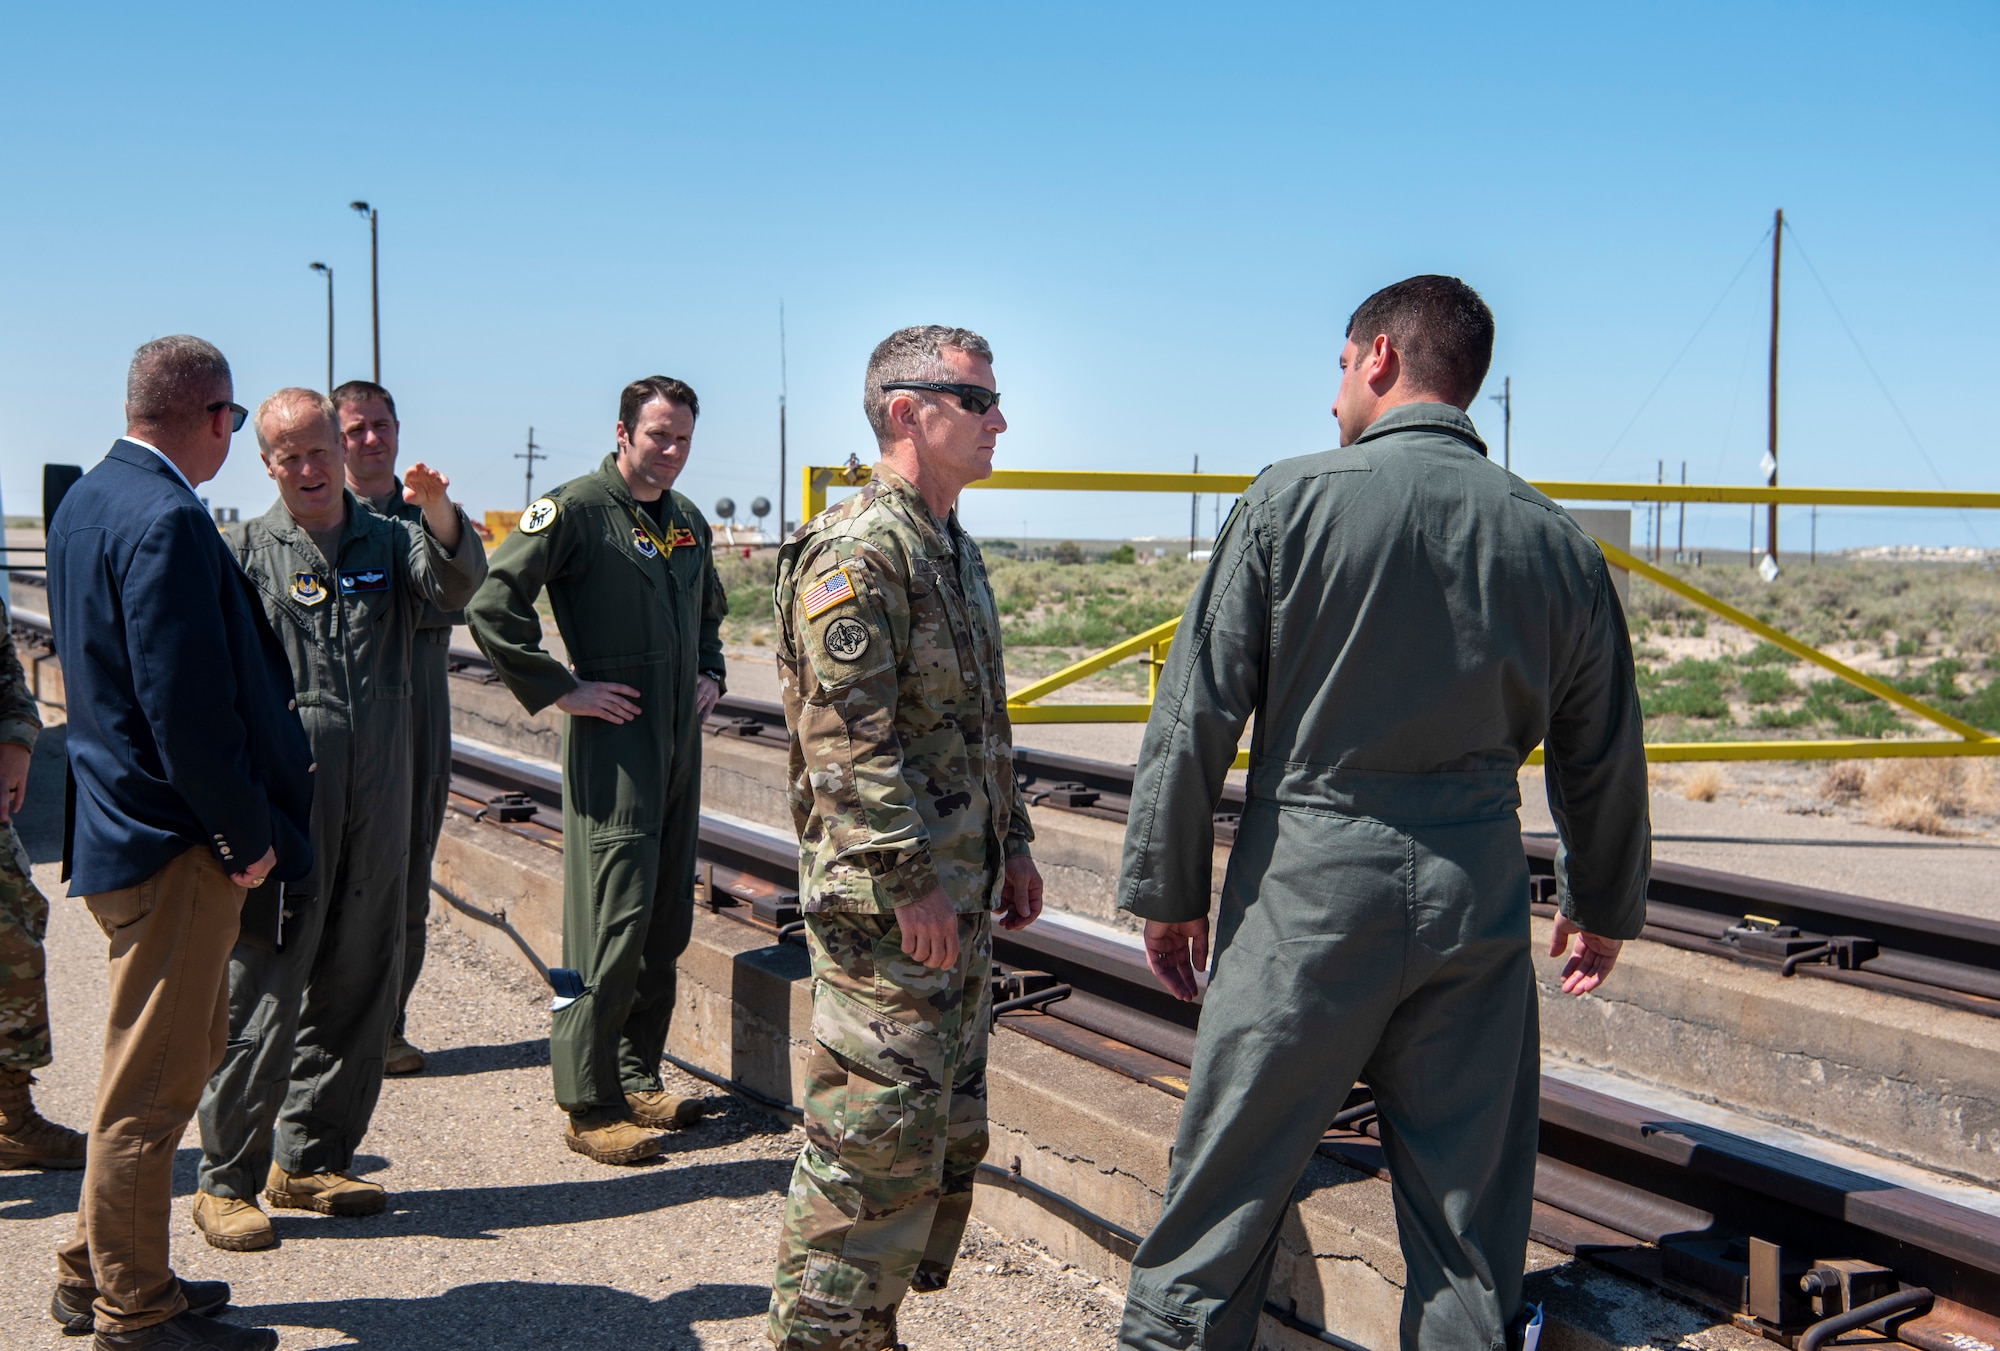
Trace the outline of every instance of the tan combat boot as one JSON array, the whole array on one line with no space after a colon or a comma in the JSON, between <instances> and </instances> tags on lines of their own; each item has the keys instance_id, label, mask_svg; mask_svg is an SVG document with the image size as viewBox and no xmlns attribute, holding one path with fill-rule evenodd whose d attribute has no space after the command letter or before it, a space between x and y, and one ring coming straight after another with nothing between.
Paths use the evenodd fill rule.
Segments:
<instances>
[{"instance_id":1,"label":"tan combat boot","mask_svg":"<svg viewBox=\"0 0 2000 1351\"><path fill-rule=\"evenodd\" d=\"M263 1196L274 1207L310 1210L327 1215L348 1217L376 1214L386 1207L386 1191L380 1185L360 1179L348 1171L300 1175L289 1174L272 1164Z\"/></svg>"},{"instance_id":2,"label":"tan combat boot","mask_svg":"<svg viewBox=\"0 0 2000 1351\"><path fill-rule=\"evenodd\" d=\"M85 1166L86 1139L82 1134L44 1119L34 1108L31 1097L32 1074L26 1070L0 1069L0 1168L78 1169Z\"/></svg>"},{"instance_id":3,"label":"tan combat boot","mask_svg":"<svg viewBox=\"0 0 2000 1351\"><path fill-rule=\"evenodd\" d=\"M390 1075L408 1075L422 1072L426 1064L424 1053L409 1043L404 1037L392 1034L385 1059L384 1073Z\"/></svg>"},{"instance_id":4,"label":"tan combat boot","mask_svg":"<svg viewBox=\"0 0 2000 1351\"><path fill-rule=\"evenodd\" d=\"M636 1094L626 1093L625 1098L629 1119L641 1127L679 1129L695 1124L701 1117L700 1100L674 1094L663 1089Z\"/></svg>"},{"instance_id":5,"label":"tan combat boot","mask_svg":"<svg viewBox=\"0 0 2000 1351\"><path fill-rule=\"evenodd\" d=\"M664 1149L664 1135L658 1128L640 1125L628 1119L616 1108L570 1113L564 1136L565 1142L571 1150L604 1164L629 1164L657 1156Z\"/></svg>"},{"instance_id":6,"label":"tan combat boot","mask_svg":"<svg viewBox=\"0 0 2000 1351\"><path fill-rule=\"evenodd\" d=\"M276 1236L268 1218L253 1201L221 1197L198 1191L192 1210L193 1225L211 1246L228 1251L255 1251L275 1246Z\"/></svg>"}]
</instances>

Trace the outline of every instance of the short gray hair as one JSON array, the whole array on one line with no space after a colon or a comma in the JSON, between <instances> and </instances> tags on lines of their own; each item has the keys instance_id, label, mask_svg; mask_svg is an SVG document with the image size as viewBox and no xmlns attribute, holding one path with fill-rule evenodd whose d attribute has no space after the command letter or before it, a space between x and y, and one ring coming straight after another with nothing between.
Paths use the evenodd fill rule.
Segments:
<instances>
[{"instance_id":1,"label":"short gray hair","mask_svg":"<svg viewBox=\"0 0 2000 1351\"><path fill-rule=\"evenodd\" d=\"M881 391L881 384L920 380L952 382L956 374L943 360L942 353L949 348L991 362L994 353L985 338L968 329L938 325L922 325L903 328L881 341L872 352L866 371L863 408L879 444L887 445L891 437L887 409L893 394Z\"/></svg>"},{"instance_id":2,"label":"short gray hair","mask_svg":"<svg viewBox=\"0 0 2000 1351\"><path fill-rule=\"evenodd\" d=\"M199 421L209 404L227 396L234 383L229 364L218 348L202 339L182 334L154 339L137 349L127 372L126 411L128 423L164 427L181 427Z\"/></svg>"},{"instance_id":3,"label":"short gray hair","mask_svg":"<svg viewBox=\"0 0 2000 1351\"><path fill-rule=\"evenodd\" d=\"M287 387L276 391L258 405L253 424L261 453L267 458L272 454L272 437L266 422L303 413L324 418L337 434L338 425L335 406L326 395L317 390L299 387Z\"/></svg>"}]
</instances>

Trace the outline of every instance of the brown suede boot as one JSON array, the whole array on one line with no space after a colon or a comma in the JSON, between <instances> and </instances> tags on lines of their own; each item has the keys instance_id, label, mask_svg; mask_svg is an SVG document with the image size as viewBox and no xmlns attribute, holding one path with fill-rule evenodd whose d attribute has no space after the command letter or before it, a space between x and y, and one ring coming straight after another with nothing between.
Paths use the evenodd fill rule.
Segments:
<instances>
[{"instance_id":1,"label":"brown suede boot","mask_svg":"<svg viewBox=\"0 0 2000 1351\"><path fill-rule=\"evenodd\" d=\"M386 1190L378 1184L358 1178L350 1171L295 1175L286 1173L274 1163L270 1169L264 1194L265 1200L275 1207L311 1210L326 1215L351 1217L380 1213L386 1206Z\"/></svg>"},{"instance_id":2,"label":"brown suede boot","mask_svg":"<svg viewBox=\"0 0 2000 1351\"><path fill-rule=\"evenodd\" d=\"M695 1124L701 1118L701 1104L699 1099L681 1096L664 1090L655 1090L650 1092L625 1094L629 1119L641 1127L679 1129Z\"/></svg>"},{"instance_id":3,"label":"brown suede boot","mask_svg":"<svg viewBox=\"0 0 2000 1351\"><path fill-rule=\"evenodd\" d=\"M571 1150L604 1164L630 1164L657 1156L664 1148L664 1136L658 1128L637 1125L616 1109L595 1109L590 1111L570 1114L564 1136L565 1142Z\"/></svg>"},{"instance_id":4,"label":"brown suede boot","mask_svg":"<svg viewBox=\"0 0 2000 1351\"><path fill-rule=\"evenodd\" d=\"M32 1074L24 1070L0 1069L0 1168L80 1169L85 1166L86 1140L82 1134L44 1119L34 1108L31 1097Z\"/></svg>"}]
</instances>

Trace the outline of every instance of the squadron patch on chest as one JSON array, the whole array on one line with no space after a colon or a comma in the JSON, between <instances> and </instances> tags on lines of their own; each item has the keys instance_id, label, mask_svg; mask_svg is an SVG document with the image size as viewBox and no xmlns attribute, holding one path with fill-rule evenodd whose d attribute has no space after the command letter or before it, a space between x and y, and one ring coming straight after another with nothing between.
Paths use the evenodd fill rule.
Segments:
<instances>
[{"instance_id":1,"label":"squadron patch on chest","mask_svg":"<svg viewBox=\"0 0 2000 1351\"><path fill-rule=\"evenodd\" d=\"M365 592L387 591L390 585L389 574L386 569L369 568L343 571L338 574L338 589L344 595Z\"/></svg>"},{"instance_id":2,"label":"squadron patch on chest","mask_svg":"<svg viewBox=\"0 0 2000 1351\"><path fill-rule=\"evenodd\" d=\"M658 558L659 550L643 528L635 526L632 533L635 550L642 556L649 559Z\"/></svg>"},{"instance_id":3,"label":"squadron patch on chest","mask_svg":"<svg viewBox=\"0 0 2000 1351\"><path fill-rule=\"evenodd\" d=\"M557 506L552 499L545 497L535 501L525 510L520 519L518 527L522 532L531 535L539 533L552 523L557 515Z\"/></svg>"},{"instance_id":4,"label":"squadron patch on chest","mask_svg":"<svg viewBox=\"0 0 2000 1351\"><path fill-rule=\"evenodd\" d=\"M849 663L857 661L866 654L870 645L870 635L865 625L851 616L842 616L832 621L822 633L822 644L829 655L842 662Z\"/></svg>"},{"instance_id":5,"label":"squadron patch on chest","mask_svg":"<svg viewBox=\"0 0 2000 1351\"><path fill-rule=\"evenodd\" d=\"M676 527L673 532L671 543L671 548L691 547L697 544L697 539L691 529L684 527Z\"/></svg>"},{"instance_id":6,"label":"squadron patch on chest","mask_svg":"<svg viewBox=\"0 0 2000 1351\"><path fill-rule=\"evenodd\" d=\"M298 572L293 574L288 590L289 596L297 603L307 606L315 606L325 601L329 593L320 577L313 572Z\"/></svg>"},{"instance_id":7,"label":"squadron patch on chest","mask_svg":"<svg viewBox=\"0 0 2000 1351\"><path fill-rule=\"evenodd\" d=\"M821 576L814 586L807 590L800 598L806 619L810 620L840 604L856 600L856 591L845 567L841 565ZM866 640L864 630L863 647Z\"/></svg>"}]
</instances>

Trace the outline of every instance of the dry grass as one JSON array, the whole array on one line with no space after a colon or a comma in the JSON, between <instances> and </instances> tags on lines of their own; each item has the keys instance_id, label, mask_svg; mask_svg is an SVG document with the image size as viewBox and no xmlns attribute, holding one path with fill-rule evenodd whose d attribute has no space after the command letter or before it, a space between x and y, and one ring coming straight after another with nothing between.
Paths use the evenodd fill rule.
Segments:
<instances>
[{"instance_id":1,"label":"dry grass","mask_svg":"<svg viewBox=\"0 0 2000 1351\"><path fill-rule=\"evenodd\" d=\"M1887 828L1934 836L1953 836L1962 833L1947 823L1945 812L1936 799L1927 795L1898 792L1883 796L1875 802L1871 814L1873 823Z\"/></svg>"},{"instance_id":2,"label":"dry grass","mask_svg":"<svg viewBox=\"0 0 2000 1351\"><path fill-rule=\"evenodd\" d=\"M1715 764L1704 764L1692 771L1682 783L1680 789L1683 796L1689 800L1700 802L1714 802L1726 781L1723 770Z\"/></svg>"},{"instance_id":3,"label":"dry grass","mask_svg":"<svg viewBox=\"0 0 2000 1351\"><path fill-rule=\"evenodd\" d=\"M1868 787L1867 767L1859 762L1845 761L1829 765L1819 778L1818 788L1819 796L1838 803L1851 803L1859 799Z\"/></svg>"}]
</instances>

